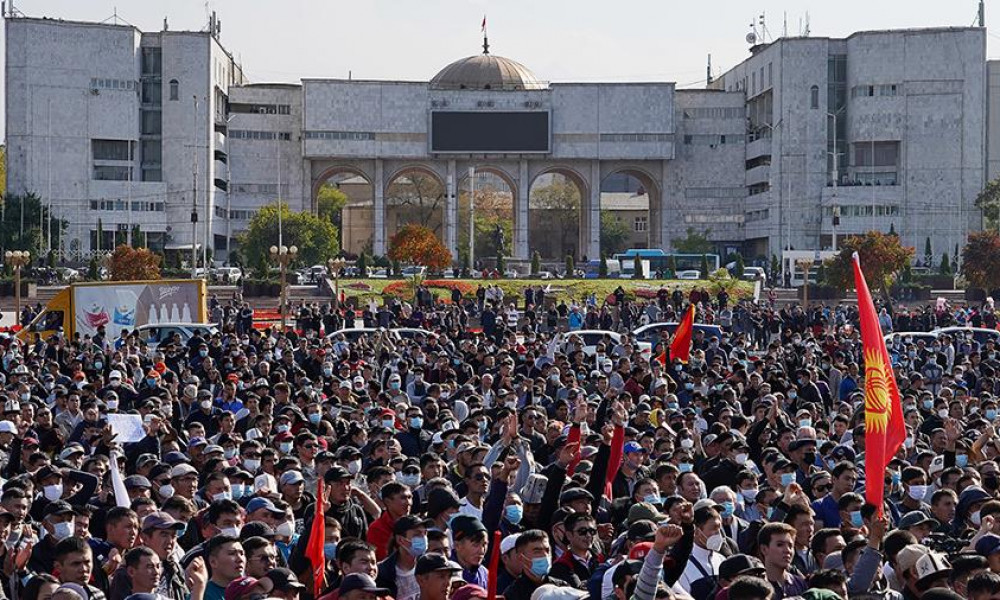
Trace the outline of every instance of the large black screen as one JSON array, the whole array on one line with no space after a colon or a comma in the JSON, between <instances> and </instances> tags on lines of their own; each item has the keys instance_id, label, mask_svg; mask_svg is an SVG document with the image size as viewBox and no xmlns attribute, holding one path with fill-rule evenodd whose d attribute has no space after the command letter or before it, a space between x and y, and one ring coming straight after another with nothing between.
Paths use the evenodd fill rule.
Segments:
<instances>
[{"instance_id":1,"label":"large black screen","mask_svg":"<svg viewBox=\"0 0 1000 600\"><path fill-rule=\"evenodd\" d=\"M548 111L500 112L449 112L433 111L432 116L431 151L445 153L546 153L550 151L549 117Z\"/></svg>"}]
</instances>

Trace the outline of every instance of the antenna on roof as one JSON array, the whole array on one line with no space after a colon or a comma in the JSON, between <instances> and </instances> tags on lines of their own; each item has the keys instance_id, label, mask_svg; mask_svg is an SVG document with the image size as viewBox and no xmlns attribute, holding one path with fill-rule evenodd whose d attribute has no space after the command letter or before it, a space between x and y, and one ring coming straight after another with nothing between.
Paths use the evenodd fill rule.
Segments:
<instances>
[{"instance_id":1,"label":"antenna on roof","mask_svg":"<svg viewBox=\"0 0 1000 600\"><path fill-rule=\"evenodd\" d=\"M707 59L707 70L706 85L709 86L713 83L713 80L711 64L711 55L709 52Z\"/></svg>"},{"instance_id":2,"label":"antenna on roof","mask_svg":"<svg viewBox=\"0 0 1000 600\"><path fill-rule=\"evenodd\" d=\"M169 29L168 20L166 16L165 16L163 20L163 31L168 31Z\"/></svg>"},{"instance_id":3,"label":"antenna on roof","mask_svg":"<svg viewBox=\"0 0 1000 600\"><path fill-rule=\"evenodd\" d=\"M764 11L759 15L759 24L761 28L761 42L767 42L771 37L766 25L766 20Z\"/></svg>"},{"instance_id":4,"label":"antenna on roof","mask_svg":"<svg viewBox=\"0 0 1000 600\"><path fill-rule=\"evenodd\" d=\"M810 18L807 10L805 17L805 25L803 33L803 37L810 37Z\"/></svg>"},{"instance_id":5,"label":"antenna on roof","mask_svg":"<svg viewBox=\"0 0 1000 600\"><path fill-rule=\"evenodd\" d=\"M786 10L783 14L783 30L782 37L788 37L787 11Z\"/></svg>"},{"instance_id":6,"label":"antenna on roof","mask_svg":"<svg viewBox=\"0 0 1000 600\"><path fill-rule=\"evenodd\" d=\"M978 10L978 27L985 27L985 4L984 0L980 0Z\"/></svg>"}]
</instances>

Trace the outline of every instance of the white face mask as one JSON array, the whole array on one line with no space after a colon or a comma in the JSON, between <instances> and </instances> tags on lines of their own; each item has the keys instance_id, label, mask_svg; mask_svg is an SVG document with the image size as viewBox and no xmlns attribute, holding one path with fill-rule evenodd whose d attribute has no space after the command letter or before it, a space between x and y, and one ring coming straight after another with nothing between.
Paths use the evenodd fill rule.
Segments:
<instances>
[{"instance_id":1,"label":"white face mask","mask_svg":"<svg viewBox=\"0 0 1000 600\"><path fill-rule=\"evenodd\" d=\"M977 527L981 525L981 518L980 511L977 510L970 515L970 520L973 525Z\"/></svg>"},{"instance_id":2,"label":"white face mask","mask_svg":"<svg viewBox=\"0 0 1000 600\"><path fill-rule=\"evenodd\" d=\"M56 540L60 541L68 538L74 535L74 524L71 520L66 522L63 522L54 524L52 535Z\"/></svg>"},{"instance_id":3,"label":"white face mask","mask_svg":"<svg viewBox=\"0 0 1000 600\"><path fill-rule=\"evenodd\" d=\"M244 459L243 463L245 467L249 472L254 473L260 468L261 463L260 459Z\"/></svg>"},{"instance_id":4,"label":"white face mask","mask_svg":"<svg viewBox=\"0 0 1000 600\"><path fill-rule=\"evenodd\" d=\"M226 535L234 537L239 537L240 532L240 528L236 526L230 526L232 527L221 528L219 532L223 535Z\"/></svg>"},{"instance_id":5,"label":"white face mask","mask_svg":"<svg viewBox=\"0 0 1000 600\"><path fill-rule=\"evenodd\" d=\"M62 483L54 484L55 485L44 486L43 493L45 498L51 501L55 501L60 499L63 493L63 487Z\"/></svg>"},{"instance_id":6,"label":"white face mask","mask_svg":"<svg viewBox=\"0 0 1000 600\"><path fill-rule=\"evenodd\" d=\"M908 494L911 499L919 501L926 497L928 486L922 485L911 485L909 487Z\"/></svg>"},{"instance_id":7,"label":"white face mask","mask_svg":"<svg viewBox=\"0 0 1000 600\"><path fill-rule=\"evenodd\" d=\"M352 475L356 475L360 472L362 464L360 459L356 459L349 462L347 466L348 472Z\"/></svg>"},{"instance_id":8,"label":"white face mask","mask_svg":"<svg viewBox=\"0 0 1000 600\"><path fill-rule=\"evenodd\" d=\"M680 441L680 444L681 448L686 449L690 449L694 447L694 441L689 438L685 438Z\"/></svg>"},{"instance_id":9,"label":"white face mask","mask_svg":"<svg viewBox=\"0 0 1000 600\"><path fill-rule=\"evenodd\" d=\"M294 534L294 528L291 522L285 521L279 524L275 530L275 534L278 536L291 538Z\"/></svg>"},{"instance_id":10,"label":"white face mask","mask_svg":"<svg viewBox=\"0 0 1000 600\"><path fill-rule=\"evenodd\" d=\"M168 484L159 487L158 490L159 495L164 499L168 499L174 495L175 491L172 485Z\"/></svg>"},{"instance_id":11,"label":"white face mask","mask_svg":"<svg viewBox=\"0 0 1000 600\"><path fill-rule=\"evenodd\" d=\"M747 461L748 457L748 453L740 453L735 455L735 461L739 464L743 464Z\"/></svg>"},{"instance_id":12,"label":"white face mask","mask_svg":"<svg viewBox=\"0 0 1000 600\"><path fill-rule=\"evenodd\" d=\"M741 489L740 492L744 499L748 502L754 502L759 492L758 488L752 488L748 489Z\"/></svg>"},{"instance_id":13,"label":"white face mask","mask_svg":"<svg viewBox=\"0 0 1000 600\"><path fill-rule=\"evenodd\" d=\"M707 538L705 544L707 549L713 551L718 551L723 547L724 539L721 533L717 533Z\"/></svg>"}]
</instances>

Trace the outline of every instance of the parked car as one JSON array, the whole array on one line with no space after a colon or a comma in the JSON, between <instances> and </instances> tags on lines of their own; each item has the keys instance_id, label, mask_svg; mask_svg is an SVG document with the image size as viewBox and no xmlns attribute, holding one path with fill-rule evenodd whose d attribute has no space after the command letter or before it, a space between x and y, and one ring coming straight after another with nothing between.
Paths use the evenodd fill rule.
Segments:
<instances>
[{"instance_id":1,"label":"parked car","mask_svg":"<svg viewBox=\"0 0 1000 600\"><path fill-rule=\"evenodd\" d=\"M237 267L220 267L213 270L213 279L220 283L225 283L236 284L242 279L242 271Z\"/></svg>"},{"instance_id":2,"label":"parked car","mask_svg":"<svg viewBox=\"0 0 1000 600\"><path fill-rule=\"evenodd\" d=\"M676 278L682 280L698 280L701 276L700 271L696 270L681 270L676 272Z\"/></svg>"},{"instance_id":3,"label":"parked car","mask_svg":"<svg viewBox=\"0 0 1000 600\"><path fill-rule=\"evenodd\" d=\"M984 344L987 340L1000 341L1000 331L994 329L984 328L951 326L937 329L932 332L938 336L946 334L953 338L960 337L971 338L980 344Z\"/></svg>"},{"instance_id":4,"label":"parked car","mask_svg":"<svg viewBox=\"0 0 1000 600\"><path fill-rule=\"evenodd\" d=\"M137 326L136 331L140 339L146 343L150 349L154 349L164 342L171 340L183 346L197 333L203 338L207 339L218 333L218 329L214 324L206 323L158 323Z\"/></svg>"},{"instance_id":5,"label":"parked car","mask_svg":"<svg viewBox=\"0 0 1000 600\"><path fill-rule=\"evenodd\" d=\"M760 281L763 287L764 285L765 287L767 279L765 270L761 267L746 266L748 267L744 267L743 279L749 281Z\"/></svg>"},{"instance_id":6,"label":"parked car","mask_svg":"<svg viewBox=\"0 0 1000 600\"><path fill-rule=\"evenodd\" d=\"M358 327L340 329L330 334L326 337L334 338L342 334L347 342L356 342L364 336L374 336L380 333L384 333L398 340L400 336L393 331L382 328Z\"/></svg>"},{"instance_id":7,"label":"parked car","mask_svg":"<svg viewBox=\"0 0 1000 600\"><path fill-rule=\"evenodd\" d=\"M425 339L430 339L439 337L436 333L425 329L419 328L401 327L403 328L394 328L390 330L401 338L404 339L412 339L422 335Z\"/></svg>"},{"instance_id":8,"label":"parked car","mask_svg":"<svg viewBox=\"0 0 1000 600\"><path fill-rule=\"evenodd\" d=\"M409 267L404 267L401 272L401 275L405 278L425 277L427 272L427 268L422 266L411 266Z\"/></svg>"},{"instance_id":9,"label":"parked car","mask_svg":"<svg viewBox=\"0 0 1000 600\"><path fill-rule=\"evenodd\" d=\"M653 346L661 341L661 332L665 331L672 335L676 330L678 326L678 322L659 322L645 325L633 330L632 334L639 343L647 343ZM714 335L721 339L724 330L720 326L707 324L695 323L693 327L694 331L703 331L707 339Z\"/></svg>"},{"instance_id":10,"label":"parked car","mask_svg":"<svg viewBox=\"0 0 1000 600\"><path fill-rule=\"evenodd\" d=\"M574 336L579 337L582 343L582 352L589 357L596 355L596 347L598 343L610 339L612 344L621 344L621 334L612 331L602 330L576 330L561 334L558 344L559 349L564 351L570 340ZM636 342L641 354L648 358L651 348L650 344L639 341Z\"/></svg>"}]
</instances>

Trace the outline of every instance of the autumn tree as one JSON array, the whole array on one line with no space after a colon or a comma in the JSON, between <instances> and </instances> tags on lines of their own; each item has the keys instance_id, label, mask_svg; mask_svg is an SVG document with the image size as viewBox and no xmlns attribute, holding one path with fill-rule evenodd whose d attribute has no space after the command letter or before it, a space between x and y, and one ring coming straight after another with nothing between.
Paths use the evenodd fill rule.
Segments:
<instances>
[{"instance_id":1,"label":"autumn tree","mask_svg":"<svg viewBox=\"0 0 1000 600\"><path fill-rule=\"evenodd\" d=\"M391 260L423 266L433 271L439 271L448 267L452 261L452 254L429 228L414 224L402 226L390 239L388 255Z\"/></svg>"},{"instance_id":2,"label":"autumn tree","mask_svg":"<svg viewBox=\"0 0 1000 600\"><path fill-rule=\"evenodd\" d=\"M967 242L962 251L962 275L975 287L986 290L992 290L1000 288L1000 235L991 230L971 233Z\"/></svg>"},{"instance_id":3,"label":"autumn tree","mask_svg":"<svg viewBox=\"0 0 1000 600\"><path fill-rule=\"evenodd\" d=\"M111 280L118 281L160 280L160 267L161 257L145 248L138 249L122 244L115 248L110 257L110 263L109 267Z\"/></svg>"},{"instance_id":4,"label":"autumn tree","mask_svg":"<svg viewBox=\"0 0 1000 600\"><path fill-rule=\"evenodd\" d=\"M854 287L853 256L854 251L859 254L861 266L867 279L875 288L887 293L895 277L911 260L915 253L914 248L902 246L899 236L888 235L878 231L871 231L865 234L848 236L842 241L840 253L828 261L828 277L831 284L847 289Z\"/></svg>"}]
</instances>

